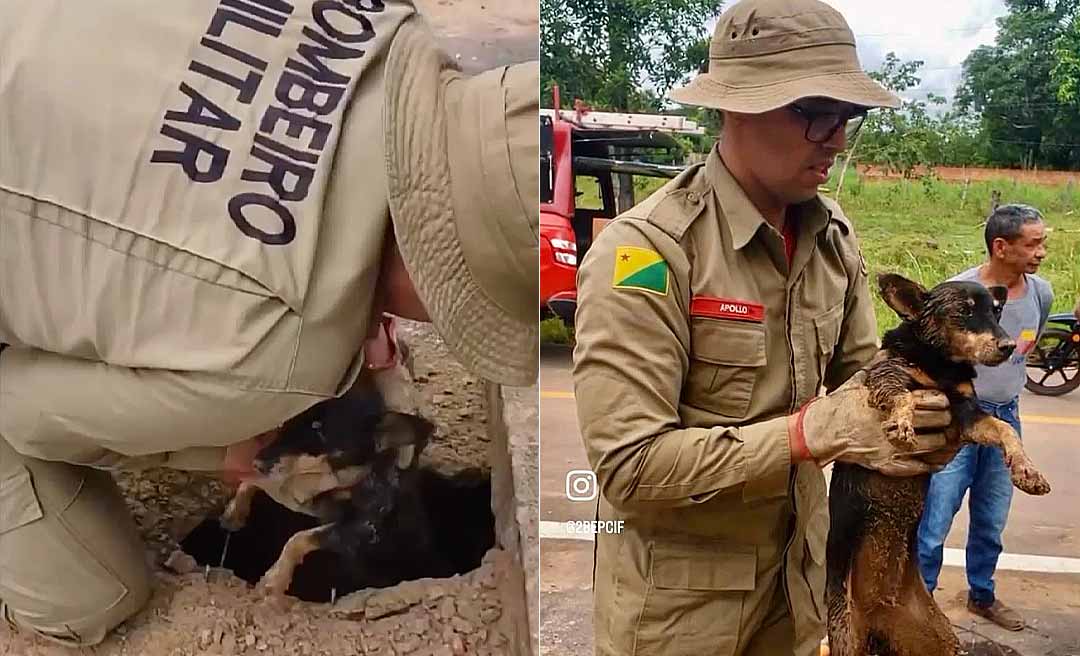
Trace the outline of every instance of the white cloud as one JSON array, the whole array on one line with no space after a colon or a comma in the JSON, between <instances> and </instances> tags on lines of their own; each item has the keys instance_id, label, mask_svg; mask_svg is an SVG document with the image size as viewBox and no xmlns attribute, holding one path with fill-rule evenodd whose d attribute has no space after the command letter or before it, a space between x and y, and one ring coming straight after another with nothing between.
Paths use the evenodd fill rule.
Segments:
<instances>
[{"instance_id":1,"label":"white cloud","mask_svg":"<svg viewBox=\"0 0 1080 656\"><path fill-rule=\"evenodd\" d=\"M993 43L997 32L996 19L1006 14L1004 0L906 0L900 3L893 0L822 0L842 12L855 34L860 61L866 70L877 70L890 50L903 60L924 60L924 65L920 72L921 84L904 95L913 98L924 98L929 91L951 100L960 81L962 63L969 53L980 45ZM708 26L710 35L716 24L714 19ZM725 9L734 4L733 0L726 0Z\"/></svg>"},{"instance_id":2,"label":"white cloud","mask_svg":"<svg viewBox=\"0 0 1080 656\"><path fill-rule=\"evenodd\" d=\"M865 70L877 69L886 53L892 51L903 60L921 59L925 62L921 72L922 84L907 94L911 97L924 97L928 91L952 99L960 79L962 63L969 53L980 45L993 43L997 31L995 19L1007 13L1003 0L907 0L903 2L883 2L879 0L824 0L844 15L856 36L860 60Z\"/></svg>"}]
</instances>

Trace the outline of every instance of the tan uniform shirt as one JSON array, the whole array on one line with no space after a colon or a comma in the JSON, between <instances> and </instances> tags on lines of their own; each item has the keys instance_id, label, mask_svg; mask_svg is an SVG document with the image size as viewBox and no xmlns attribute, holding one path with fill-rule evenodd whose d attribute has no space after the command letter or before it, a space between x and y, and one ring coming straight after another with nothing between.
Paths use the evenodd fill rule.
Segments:
<instances>
[{"instance_id":1,"label":"tan uniform shirt","mask_svg":"<svg viewBox=\"0 0 1080 656\"><path fill-rule=\"evenodd\" d=\"M713 150L706 164L693 166L603 230L585 258L579 273L574 380L579 420L588 455L601 485L600 519L625 519L623 533L598 536L595 589L598 654L741 655L782 586L795 622L795 654L812 654L822 635L825 549L828 521L824 477L812 463L791 467L785 417L819 392L820 387L836 388L876 351L876 329L865 269L851 224L835 203L821 196L798 207L798 246L789 270L781 235L765 222Z\"/></svg>"},{"instance_id":2,"label":"tan uniform shirt","mask_svg":"<svg viewBox=\"0 0 1080 656\"><path fill-rule=\"evenodd\" d=\"M194 448L170 464L198 468L199 447L220 447L269 430L319 400L343 392L361 368L383 238L389 225L384 156L382 64L394 34L415 9L407 0L318 1L268 0L240 3L206 0L152 3L115 0L62 3L10 0L0 3L0 341L12 344L0 357L0 435L25 455L114 467L129 457Z\"/></svg>"}]
</instances>

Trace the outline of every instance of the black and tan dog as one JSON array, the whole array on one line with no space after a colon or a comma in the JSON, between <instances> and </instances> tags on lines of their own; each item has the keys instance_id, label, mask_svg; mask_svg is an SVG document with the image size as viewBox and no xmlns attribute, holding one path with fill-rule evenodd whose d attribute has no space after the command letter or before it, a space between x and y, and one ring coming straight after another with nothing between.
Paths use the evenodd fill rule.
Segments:
<instances>
[{"instance_id":1,"label":"black and tan dog","mask_svg":"<svg viewBox=\"0 0 1080 656\"><path fill-rule=\"evenodd\" d=\"M276 563L266 572L259 584L272 595L283 595L290 587L296 567L313 551L326 549L343 555L345 562L360 564L388 548L398 550L406 548L430 554L429 540L420 489L418 459L435 427L422 417L387 410L377 389L357 387L342 397L323 401L288 422L281 428L279 437L257 453L254 466L259 475L242 483L220 519L226 530L237 530L246 523L253 499L260 489L269 489L287 477L291 482L290 493L308 487L289 507L319 518L323 523L315 528L298 532L289 539Z\"/></svg>"},{"instance_id":2,"label":"black and tan dog","mask_svg":"<svg viewBox=\"0 0 1080 656\"><path fill-rule=\"evenodd\" d=\"M947 619L925 587L918 566L916 537L930 477L892 478L852 464L835 463L829 498L831 522L827 548L828 631L831 656L956 656L960 645ZM1050 486L1028 459L1013 428L986 413L977 406L973 386L975 364L994 366L1007 360L1016 345L997 323L1008 294L1005 287L986 288L976 282L946 282L928 291L910 280L892 274L878 277L882 298L902 317L902 324L886 333L882 349L868 367L866 380L871 405L882 411L889 440L900 447L914 445L912 389L939 389L950 399L953 422L946 432L948 439L1001 447L1015 486L1032 495L1048 494Z\"/></svg>"}]
</instances>

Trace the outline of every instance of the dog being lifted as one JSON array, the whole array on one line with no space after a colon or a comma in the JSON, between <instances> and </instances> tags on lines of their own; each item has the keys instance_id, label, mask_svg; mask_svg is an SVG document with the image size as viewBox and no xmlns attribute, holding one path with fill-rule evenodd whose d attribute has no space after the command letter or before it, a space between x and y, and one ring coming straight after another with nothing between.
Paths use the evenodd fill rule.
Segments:
<instances>
[{"instance_id":1,"label":"dog being lifted","mask_svg":"<svg viewBox=\"0 0 1080 656\"><path fill-rule=\"evenodd\" d=\"M420 456L436 427L425 419L414 393L406 348L402 343L400 357L393 366L361 379L345 395L320 402L278 428L275 439L258 451L253 464L257 475L242 482L219 520L223 528L232 532L246 525L255 495L261 490L269 492L290 481L289 498L270 495L293 510L316 517L323 523L315 528L296 533L287 541L277 562L264 574L259 586L270 595L282 598L291 585L294 573L307 554L322 549L333 551L355 566L377 567L382 560L412 556L429 561L440 558L432 547L427 515L421 497Z\"/></svg>"},{"instance_id":2,"label":"dog being lifted","mask_svg":"<svg viewBox=\"0 0 1080 656\"><path fill-rule=\"evenodd\" d=\"M895 479L849 463L834 464L829 497L831 521L827 547L828 632L831 656L957 656L960 645L947 619L926 588L918 567L916 536L928 489L929 475ZM885 334L882 348L866 369L869 403L883 413L885 432L892 444L910 449L915 443L913 389L942 390L951 403L952 421L946 439L1001 447L1014 485L1030 495L1048 494L1051 486L1033 466L1012 427L978 408L972 382L976 375L974 365L998 366L1012 354L1016 344L997 324L1008 295L1006 287L987 287L975 282L945 282L929 290L896 274L878 276L881 296L903 321Z\"/></svg>"}]
</instances>

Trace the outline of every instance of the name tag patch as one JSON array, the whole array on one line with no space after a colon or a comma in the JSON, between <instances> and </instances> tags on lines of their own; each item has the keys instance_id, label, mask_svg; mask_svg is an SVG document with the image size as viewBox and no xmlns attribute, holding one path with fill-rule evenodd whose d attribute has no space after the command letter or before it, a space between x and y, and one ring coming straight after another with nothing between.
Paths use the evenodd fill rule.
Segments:
<instances>
[{"instance_id":1,"label":"name tag patch","mask_svg":"<svg viewBox=\"0 0 1080 656\"><path fill-rule=\"evenodd\" d=\"M764 305L744 300L704 296L694 296L691 301L690 310L690 316L726 319L762 323L764 319Z\"/></svg>"}]
</instances>

